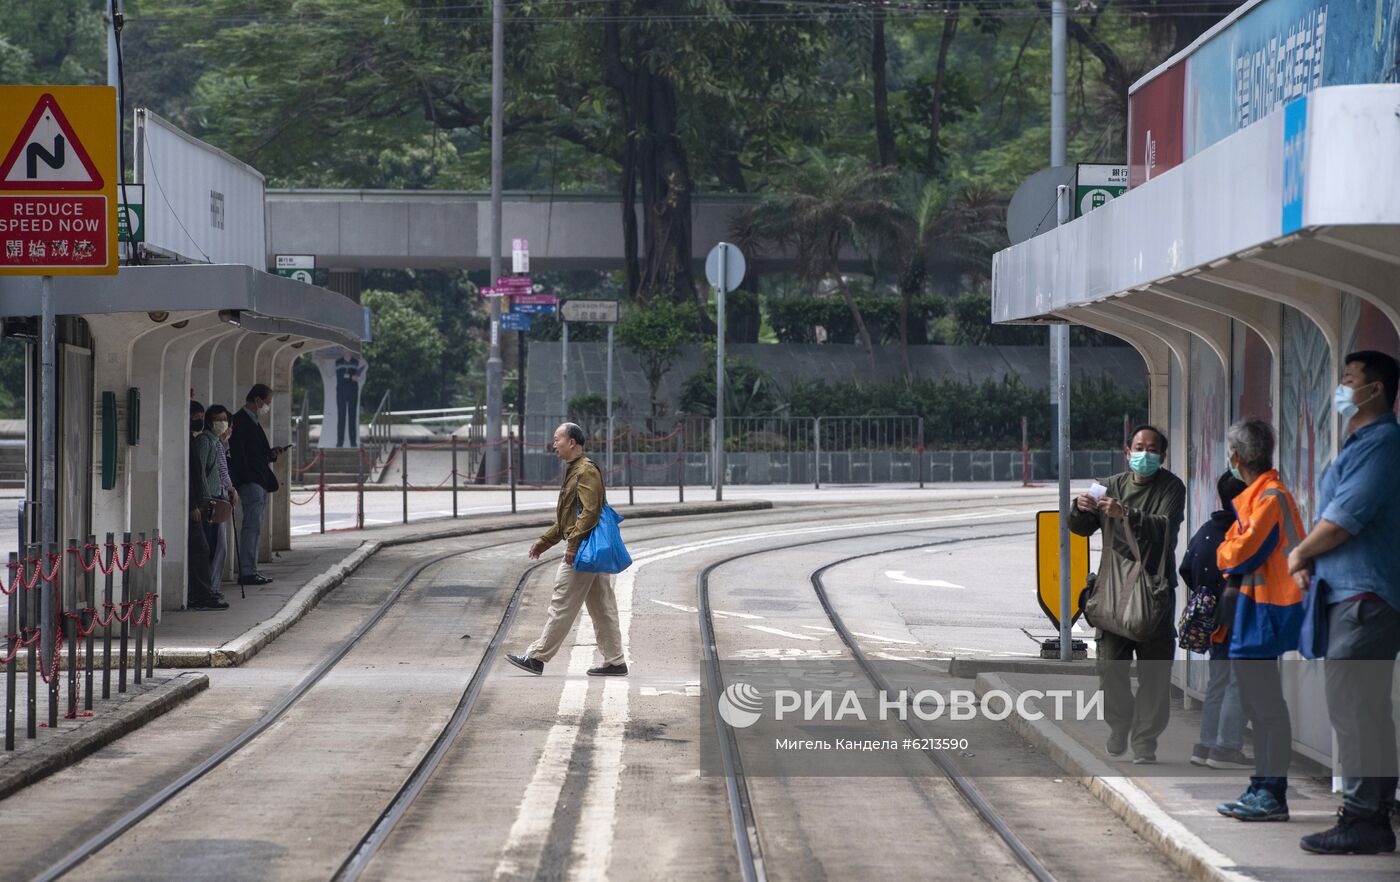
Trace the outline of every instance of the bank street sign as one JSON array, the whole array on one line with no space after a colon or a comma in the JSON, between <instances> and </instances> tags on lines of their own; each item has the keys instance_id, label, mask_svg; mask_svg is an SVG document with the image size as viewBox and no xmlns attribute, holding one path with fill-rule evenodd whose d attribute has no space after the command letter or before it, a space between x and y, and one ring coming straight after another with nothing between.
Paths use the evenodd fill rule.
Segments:
<instances>
[{"instance_id":1,"label":"bank street sign","mask_svg":"<svg viewBox=\"0 0 1400 882\"><path fill-rule=\"evenodd\" d=\"M119 187L116 200L118 207L117 216L118 240L122 243L141 243L145 241L144 213L144 185L127 184ZM126 210L125 214L121 209L124 204Z\"/></svg>"},{"instance_id":2,"label":"bank street sign","mask_svg":"<svg viewBox=\"0 0 1400 882\"><path fill-rule=\"evenodd\" d=\"M1074 217L1080 217L1128 191L1128 164L1090 164L1082 163L1077 166L1077 174L1074 209Z\"/></svg>"},{"instance_id":3,"label":"bank street sign","mask_svg":"<svg viewBox=\"0 0 1400 882\"><path fill-rule=\"evenodd\" d=\"M309 284L324 285L328 279L328 269L316 269L314 255L280 255L275 255L274 270L276 275Z\"/></svg>"}]
</instances>

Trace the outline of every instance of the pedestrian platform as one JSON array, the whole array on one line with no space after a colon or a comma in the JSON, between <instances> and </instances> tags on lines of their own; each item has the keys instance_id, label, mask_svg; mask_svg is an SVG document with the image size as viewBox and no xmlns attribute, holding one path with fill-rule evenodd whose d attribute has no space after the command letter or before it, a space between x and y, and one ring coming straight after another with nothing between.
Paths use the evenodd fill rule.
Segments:
<instances>
[{"instance_id":1,"label":"pedestrian platform","mask_svg":"<svg viewBox=\"0 0 1400 882\"><path fill-rule=\"evenodd\" d=\"M1190 765L1189 758L1199 733L1199 704L1186 711L1175 697L1170 723L1159 740L1156 765L1134 766L1130 752L1117 760L1106 754L1107 723L1097 720L1054 720L1049 712L1038 722L1012 715L1007 719L1033 745L1042 750L1128 822L1130 826L1196 878L1237 882L1266 879L1275 882L1339 880L1378 882L1400 878L1400 853L1369 856L1325 856L1306 853L1298 847L1300 837L1332 827L1342 799L1331 791L1330 770L1295 754L1289 779L1290 822L1248 823L1219 815L1214 806L1236 799L1248 784L1249 771L1217 770ZM1098 677L1012 673L981 673L975 682L978 695L998 689L1015 695L1028 690L1071 689L1096 690ZM1041 702L1043 712L1051 706Z\"/></svg>"}]
</instances>

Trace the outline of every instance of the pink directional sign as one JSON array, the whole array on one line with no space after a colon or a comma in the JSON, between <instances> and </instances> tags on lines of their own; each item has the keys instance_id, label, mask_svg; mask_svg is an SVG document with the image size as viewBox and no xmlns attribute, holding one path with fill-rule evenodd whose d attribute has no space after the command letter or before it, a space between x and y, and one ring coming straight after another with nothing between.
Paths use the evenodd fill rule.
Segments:
<instances>
[{"instance_id":1,"label":"pink directional sign","mask_svg":"<svg viewBox=\"0 0 1400 882\"><path fill-rule=\"evenodd\" d=\"M505 277L498 277L495 283L495 287L500 288L523 289L528 290L532 287L533 283L529 276L509 276Z\"/></svg>"}]
</instances>

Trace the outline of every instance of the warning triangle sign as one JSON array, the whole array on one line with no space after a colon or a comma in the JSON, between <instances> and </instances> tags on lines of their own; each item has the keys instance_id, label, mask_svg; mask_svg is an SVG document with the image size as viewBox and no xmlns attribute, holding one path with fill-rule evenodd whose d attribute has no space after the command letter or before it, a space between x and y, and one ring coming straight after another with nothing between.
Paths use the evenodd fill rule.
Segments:
<instances>
[{"instance_id":1,"label":"warning triangle sign","mask_svg":"<svg viewBox=\"0 0 1400 882\"><path fill-rule=\"evenodd\" d=\"M40 98L0 166L0 190L103 190L103 180L52 94L45 93Z\"/></svg>"}]
</instances>

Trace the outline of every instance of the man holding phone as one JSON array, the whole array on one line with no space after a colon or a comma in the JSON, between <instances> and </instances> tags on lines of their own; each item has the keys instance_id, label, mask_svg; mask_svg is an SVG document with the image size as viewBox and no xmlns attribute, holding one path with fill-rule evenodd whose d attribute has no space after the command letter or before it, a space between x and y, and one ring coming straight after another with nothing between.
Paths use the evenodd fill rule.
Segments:
<instances>
[{"instance_id":1,"label":"man holding phone","mask_svg":"<svg viewBox=\"0 0 1400 882\"><path fill-rule=\"evenodd\" d=\"M242 523L239 532L239 582L243 585L265 585L273 581L258 572L259 545L264 511L268 495L277 491L281 485L270 467L288 447L272 447L259 419L269 413L274 392L265 384L257 384L250 389L245 400L245 405L233 418L233 430L229 446L229 465L233 481L242 504Z\"/></svg>"}]
</instances>

